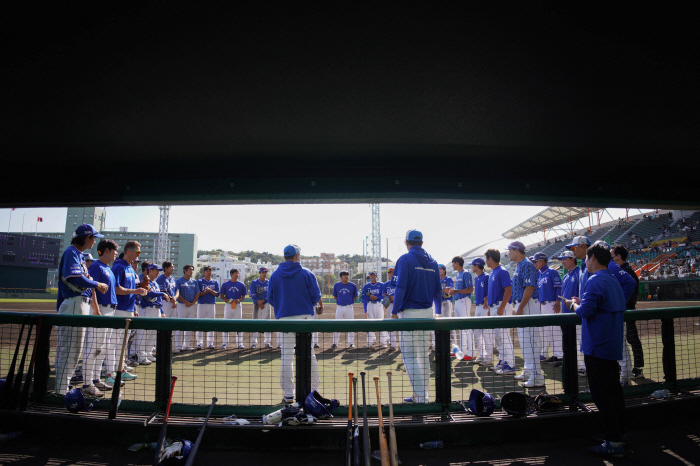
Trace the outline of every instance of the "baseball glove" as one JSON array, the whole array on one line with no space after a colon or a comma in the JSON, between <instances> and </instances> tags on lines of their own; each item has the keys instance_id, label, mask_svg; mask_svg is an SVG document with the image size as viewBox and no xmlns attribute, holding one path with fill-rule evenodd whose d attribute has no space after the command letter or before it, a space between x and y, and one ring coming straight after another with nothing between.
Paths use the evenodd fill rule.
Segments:
<instances>
[{"instance_id":1,"label":"baseball glove","mask_svg":"<svg viewBox=\"0 0 700 466\"><path fill-rule=\"evenodd\" d=\"M293 426L304 425L312 425L316 423L317 419L311 415L305 414L301 411L296 414L283 418L281 425L289 425Z\"/></svg>"},{"instance_id":2,"label":"baseball glove","mask_svg":"<svg viewBox=\"0 0 700 466\"><path fill-rule=\"evenodd\" d=\"M561 399L555 396L551 395L544 394L540 394L535 398L534 405L536 410L542 412L553 412L562 409L564 405Z\"/></svg>"}]
</instances>

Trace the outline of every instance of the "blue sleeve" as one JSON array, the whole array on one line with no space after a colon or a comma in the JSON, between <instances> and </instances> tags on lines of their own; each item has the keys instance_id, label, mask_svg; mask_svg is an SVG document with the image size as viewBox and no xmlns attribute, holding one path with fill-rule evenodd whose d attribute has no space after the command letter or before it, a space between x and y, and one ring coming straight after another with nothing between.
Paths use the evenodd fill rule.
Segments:
<instances>
[{"instance_id":1,"label":"blue sleeve","mask_svg":"<svg viewBox=\"0 0 700 466\"><path fill-rule=\"evenodd\" d=\"M112 270L113 274L115 278L115 287L120 287L125 288L124 286L125 282L125 269L122 267L113 267Z\"/></svg>"},{"instance_id":2,"label":"blue sleeve","mask_svg":"<svg viewBox=\"0 0 700 466\"><path fill-rule=\"evenodd\" d=\"M268 285L267 296L267 300L270 305L274 308L276 308L274 290L272 278L273 278L274 274L270 277L270 279Z\"/></svg>"},{"instance_id":3,"label":"blue sleeve","mask_svg":"<svg viewBox=\"0 0 700 466\"><path fill-rule=\"evenodd\" d=\"M637 285L635 280L626 272L620 268L620 272L618 274L620 278L620 284L622 287L625 299L625 302L629 301L634 291L634 290Z\"/></svg>"},{"instance_id":4,"label":"blue sleeve","mask_svg":"<svg viewBox=\"0 0 700 466\"><path fill-rule=\"evenodd\" d=\"M553 272L549 275L552 277L552 281L554 288L561 287L562 287L562 283L561 278L558 272L551 269L549 269Z\"/></svg>"},{"instance_id":5,"label":"blue sleeve","mask_svg":"<svg viewBox=\"0 0 700 466\"><path fill-rule=\"evenodd\" d=\"M399 259L395 266L395 272L394 276L397 277L392 314L397 314L399 310L403 311L404 302L407 286L407 276L408 272L404 264L404 262Z\"/></svg>"},{"instance_id":6,"label":"blue sleeve","mask_svg":"<svg viewBox=\"0 0 700 466\"><path fill-rule=\"evenodd\" d=\"M439 269L435 271L438 273L435 276L434 292L433 299L434 304L436 313L441 313L442 307L442 284L439 275Z\"/></svg>"},{"instance_id":7,"label":"blue sleeve","mask_svg":"<svg viewBox=\"0 0 700 466\"><path fill-rule=\"evenodd\" d=\"M67 279L70 277L78 277L83 275L83 272L80 259L77 255L73 253L74 249L72 248L66 251L63 256L63 264L60 273L63 277Z\"/></svg>"},{"instance_id":8,"label":"blue sleeve","mask_svg":"<svg viewBox=\"0 0 700 466\"><path fill-rule=\"evenodd\" d=\"M256 282L259 280L253 280L255 281L251 282L250 294L249 295L254 302L258 301L257 300L257 298L256 287L257 287Z\"/></svg>"},{"instance_id":9,"label":"blue sleeve","mask_svg":"<svg viewBox=\"0 0 700 466\"><path fill-rule=\"evenodd\" d=\"M354 290L353 294L353 298L356 299L358 296L358 291L357 286L353 284Z\"/></svg>"},{"instance_id":10,"label":"blue sleeve","mask_svg":"<svg viewBox=\"0 0 700 466\"><path fill-rule=\"evenodd\" d=\"M312 305L316 305L321 298L321 294L317 279L312 273L307 273L307 282L308 284L307 288L309 293L309 297L311 300Z\"/></svg>"},{"instance_id":11,"label":"blue sleeve","mask_svg":"<svg viewBox=\"0 0 700 466\"><path fill-rule=\"evenodd\" d=\"M247 289L245 285L246 284L240 284L242 285L242 289L241 291L242 295L241 295L240 299L243 299L247 294Z\"/></svg>"},{"instance_id":12,"label":"blue sleeve","mask_svg":"<svg viewBox=\"0 0 700 466\"><path fill-rule=\"evenodd\" d=\"M583 296L585 297L581 301L581 305L576 310L576 314L582 318L587 318L592 316L598 308L604 297L600 290L596 287L594 281L593 283L589 280L586 285Z\"/></svg>"},{"instance_id":13,"label":"blue sleeve","mask_svg":"<svg viewBox=\"0 0 700 466\"><path fill-rule=\"evenodd\" d=\"M162 298L164 295L164 293L159 291L150 291L147 293L147 297L150 298Z\"/></svg>"},{"instance_id":14,"label":"blue sleeve","mask_svg":"<svg viewBox=\"0 0 700 466\"><path fill-rule=\"evenodd\" d=\"M464 275L463 273L464 288L467 289L473 286L473 283L471 273L470 273L465 270Z\"/></svg>"},{"instance_id":15,"label":"blue sleeve","mask_svg":"<svg viewBox=\"0 0 700 466\"><path fill-rule=\"evenodd\" d=\"M502 287L502 288L511 287L512 289L512 281L509 274L507 272L503 271L505 273L502 273L498 274L499 281Z\"/></svg>"},{"instance_id":16,"label":"blue sleeve","mask_svg":"<svg viewBox=\"0 0 700 466\"><path fill-rule=\"evenodd\" d=\"M96 288L98 284L96 281L87 278L81 275L80 277L75 277L67 278L67 281L72 284L81 288Z\"/></svg>"},{"instance_id":17,"label":"blue sleeve","mask_svg":"<svg viewBox=\"0 0 700 466\"><path fill-rule=\"evenodd\" d=\"M368 300L368 298L366 295L367 284L364 284L362 288L361 300L365 306L365 313L366 311L366 304Z\"/></svg>"}]
</instances>

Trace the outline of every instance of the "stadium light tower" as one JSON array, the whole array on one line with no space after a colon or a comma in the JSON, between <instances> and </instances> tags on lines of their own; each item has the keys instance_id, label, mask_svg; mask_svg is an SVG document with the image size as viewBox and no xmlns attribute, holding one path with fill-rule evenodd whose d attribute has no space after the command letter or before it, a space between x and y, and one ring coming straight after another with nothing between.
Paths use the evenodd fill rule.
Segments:
<instances>
[{"instance_id":1,"label":"stadium light tower","mask_svg":"<svg viewBox=\"0 0 700 466\"><path fill-rule=\"evenodd\" d=\"M378 275L378 280L381 280L381 247L380 224L380 208L379 204L369 204L372 212L372 230L371 239L369 247L370 265L370 271L375 270Z\"/></svg>"},{"instance_id":2,"label":"stadium light tower","mask_svg":"<svg viewBox=\"0 0 700 466\"><path fill-rule=\"evenodd\" d=\"M161 267L163 262L170 259L170 242L168 235L169 213L171 206L168 205L164 206L159 206L160 216L159 231L155 251L155 263Z\"/></svg>"}]
</instances>

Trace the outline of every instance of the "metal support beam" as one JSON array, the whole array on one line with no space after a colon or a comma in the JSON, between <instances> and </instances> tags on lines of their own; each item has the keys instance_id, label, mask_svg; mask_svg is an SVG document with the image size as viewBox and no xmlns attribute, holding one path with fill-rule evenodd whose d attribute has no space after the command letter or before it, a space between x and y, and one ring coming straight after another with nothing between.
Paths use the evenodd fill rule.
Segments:
<instances>
[{"instance_id":1,"label":"metal support beam","mask_svg":"<svg viewBox=\"0 0 700 466\"><path fill-rule=\"evenodd\" d=\"M162 263L170 259L170 242L168 235L169 213L171 206L167 205L165 206L159 206L160 214L159 231L157 240L156 240L154 260L157 265L162 266Z\"/></svg>"}]
</instances>

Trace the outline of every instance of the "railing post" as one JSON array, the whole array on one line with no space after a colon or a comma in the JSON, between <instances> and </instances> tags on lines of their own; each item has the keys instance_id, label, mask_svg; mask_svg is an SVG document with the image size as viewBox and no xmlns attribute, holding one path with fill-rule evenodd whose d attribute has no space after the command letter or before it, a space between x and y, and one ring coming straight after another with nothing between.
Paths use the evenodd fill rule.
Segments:
<instances>
[{"instance_id":1,"label":"railing post","mask_svg":"<svg viewBox=\"0 0 700 466\"><path fill-rule=\"evenodd\" d=\"M435 353L436 373L435 377L436 395L436 402L441 403L445 408L451 401L451 366L450 355L451 351L450 344L450 330L435 330L436 349Z\"/></svg>"},{"instance_id":2,"label":"railing post","mask_svg":"<svg viewBox=\"0 0 700 466\"><path fill-rule=\"evenodd\" d=\"M311 368L312 334L308 332L302 333L296 332L295 365L295 373L296 401L303 406L305 399L311 392Z\"/></svg>"},{"instance_id":3,"label":"railing post","mask_svg":"<svg viewBox=\"0 0 700 466\"><path fill-rule=\"evenodd\" d=\"M172 331L168 330L157 330L156 355L156 372L155 399L156 403L167 403L170 395L172 368Z\"/></svg>"},{"instance_id":4,"label":"railing post","mask_svg":"<svg viewBox=\"0 0 700 466\"><path fill-rule=\"evenodd\" d=\"M662 360L665 381L671 384L675 384L677 381L676 362L674 332L674 322L672 318L661 319L661 335L663 347Z\"/></svg>"},{"instance_id":5,"label":"railing post","mask_svg":"<svg viewBox=\"0 0 700 466\"><path fill-rule=\"evenodd\" d=\"M578 392L578 375L577 371L578 361L578 351L576 337L576 325L567 325L561 327L562 335L563 362L562 365L562 381L564 393L575 398Z\"/></svg>"},{"instance_id":6,"label":"railing post","mask_svg":"<svg viewBox=\"0 0 700 466\"><path fill-rule=\"evenodd\" d=\"M47 394L48 380L51 368L50 359L50 339L53 326L49 325L43 324L40 330L38 344L36 350L37 351L35 359L34 380L32 392L32 399L36 401L40 400Z\"/></svg>"}]
</instances>

